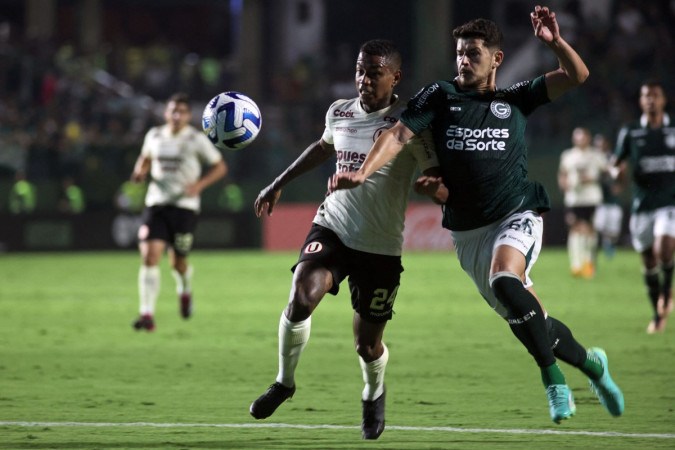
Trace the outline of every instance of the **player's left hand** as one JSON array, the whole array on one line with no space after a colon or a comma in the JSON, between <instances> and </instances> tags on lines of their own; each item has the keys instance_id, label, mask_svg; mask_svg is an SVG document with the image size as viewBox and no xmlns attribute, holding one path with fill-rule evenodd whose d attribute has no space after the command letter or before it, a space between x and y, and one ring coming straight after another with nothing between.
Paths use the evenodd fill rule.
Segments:
<instances>
[{"instance_id":1,"label":"player's left hand","mask_svg":"<svg viewBox=\"0 0 675 450\"><path fill-rule=\"evenodd\" d=\"M342 172L333 174L328 180L327 187L329 193L339 190L344 189L351 189L358 186L362 185L365 181L363 175L356 172Z\"/></svg>"},{"instance_id":2,"label":"player's left hand","mask_svg":"<svg viewBox=\"0 0 675 450\"><path fill-rule=\"evenodd\" d=\"M531 20L535 36L546 43L551 43L557 41L560 37L559 28L555 13L545 6L536 5L533 12L530 13Z\"/></svg>"},{"instance_id":3,"label":"player's left hand","mask_svg":"<svg viewBox=\"0 0 675 450\"><path fill-rule=\"evenodd\" d=\"M427 196L437 203L442 204L446 202L448 198L448 191L443 182L442 177L426 176L421 176L415 181L414 188L415 192L418 194Z\"/></svg>"}]
</instances>

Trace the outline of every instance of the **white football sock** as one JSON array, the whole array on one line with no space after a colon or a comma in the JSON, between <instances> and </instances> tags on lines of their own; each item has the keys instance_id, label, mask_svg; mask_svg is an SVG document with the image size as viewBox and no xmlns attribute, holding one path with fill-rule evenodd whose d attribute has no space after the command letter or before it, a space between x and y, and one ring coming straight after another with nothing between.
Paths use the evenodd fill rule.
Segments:
<instances>
[{"instance_id":1,"label":"white football sock","mask_svg":"<svg viewBox=\"0 0 675 450\"><path fill-rule=\"evenodd\" d=\"M595 254L596 252L598 243L597 236L593 231L591 234L584 234L584 262L593 263Z\"/></svg>"},{"instance_id":2,"label":"white football sock","mask_svg":"<svg viewBox=\"0 0 675 450\"><path fill-rule=\"evenodd\" d=\"M294 373L300 358L301 354L309 340L311 327L311 316L304 321L296 322L289 321L286 317L285 312L282 312L279 324L278 337L279 335L279 370L276 381L288 387L295 386Z\"/></svg>"},{"instance_id":3,"label":"white football sock","mask_svg":"<svg viewBox=\"0 0 675 450\"><path fill-rule=\"evenodd\" d=\"M140 268L138 282L139 287L140 309L140 315L154 315L156 302L159 293L160 285L160 270L159 266L148 266L142 265Z\"/></svg>"},{"instance_id":4,"label":"white football sock","mask_svg":"<svg viewBox=\"0 0 675 450\"><path fill-rule=\"evenodd\" d=\"M568 254L570 262L570 266L572 271L580 271L583 265L582 252L582 247L583 245L582 240L582 236L577 232L570 232L568 236L568 240L567 244Z\"/></svg>"},{"instance_id":5,"label":"white football sock","mask_svg":"<svg viewBox=\"0 0 675 450\"><path fill-rule=\"evenodd\" d=\"M187 268L185 273L183 274L174 269L172 270L172 274L176 282L176 290L179 295L187 292L191 292L191 281L193 273L193 266L189 265Z\"/></svg>"},{"instance_id":6,"label":"white football sock","mask_svg":"<svg viewBox=\"0 0 675 450\"><path fill-rule=\"evenodd\" d=\"M383 354L377 359L371 362L367 363L359 356L359 361L361 366L365 385L362 394L362 399L366 401L371 401L380 397L384 391L384 381L385 371L388 360L389 353L386 345L382 343L384 350Z\"/></svg>"}]
</instances>

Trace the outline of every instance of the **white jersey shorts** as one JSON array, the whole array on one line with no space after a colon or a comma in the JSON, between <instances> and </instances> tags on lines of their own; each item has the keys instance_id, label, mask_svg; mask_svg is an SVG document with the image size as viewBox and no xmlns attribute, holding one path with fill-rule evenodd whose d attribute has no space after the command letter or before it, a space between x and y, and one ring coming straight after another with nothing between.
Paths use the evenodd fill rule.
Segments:
<instances>
[{"instance_id":1,"label":"white jersey shorts","mask_svg":"<svg viewBox=\"0 0 675 450\"><path fill-rule=\"evenodd\" d=\"M631 216L629 225L631 234L632 244L635 250L641 253L654 245L655 237L660 236L666 236L675 237L675 206L669 206L649 212L635 213Z\"/></svg>"},{"instance_id":2,"label":"white jersey shorts","mask_svg":"<svg viewBox=\"0 0 675 450\"><path fill-rule=\"evenodd\" d=\"M601 204L596 208L593 220L594 229L603 235L614 237L619 237L621 233L623 217L623 210L621 206L617 204Z\"/></svg>"},{"instance_id":3,"label":"white jersey shorts","mask_svg":"<svg viewBox=\"0 0 675 450\"><path fill-rule=\"evenodd\" d=\"M506 319L507 311L494 294L490 286L490 267L495 249L500 246L507 245L516 249L524 255L526 259L525 279L524 286L528 288L534 285L528 274L537 260L541 250L543 234L543 221L540 215L532 211L527 211L519 213L514 213L503 220L477 229L465 231L451 231L457 255L463 270L469 275L476 285L480 293L494 311Z\"/></svg>"}]
</instances>

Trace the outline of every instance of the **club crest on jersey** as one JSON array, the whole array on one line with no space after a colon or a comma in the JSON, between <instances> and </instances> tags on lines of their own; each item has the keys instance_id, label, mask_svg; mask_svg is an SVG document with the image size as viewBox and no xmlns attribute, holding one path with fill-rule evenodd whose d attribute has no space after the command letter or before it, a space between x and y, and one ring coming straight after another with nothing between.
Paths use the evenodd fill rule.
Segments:
<instances>
[{"instance_id":1,"label":"club crest on jersey","mask_svg":"<svg viewBox=\"0 0 675 450\"><path fill-rule=\"evenodd\" d=\"M322 244L319 242L310 242L305 248L304 252L308 254L319 253L322 249Z\"/></svg>"},{"instance_id":2,"label":"club crest on jersey","mask_svg":"<svg viewBox=\"0 0 675 450\"><path fill-rule=\"evenodd\" d=\"M509 104L505 102L494 100L490 105L490 109L493 114L498 118L503 119L510 117L511 113L511 108Z\"/></svg>"}]
</instances>

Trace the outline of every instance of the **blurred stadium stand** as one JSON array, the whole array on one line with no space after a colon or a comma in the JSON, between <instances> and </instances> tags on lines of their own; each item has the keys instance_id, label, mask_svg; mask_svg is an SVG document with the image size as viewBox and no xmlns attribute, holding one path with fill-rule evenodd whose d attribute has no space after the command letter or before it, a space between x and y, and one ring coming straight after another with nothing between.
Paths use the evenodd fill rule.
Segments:
<instances>
[{"instance_id":1,"label":"blurred stadium stand","mask_svg":"<svg viewBox=\"0 0 675 450\"><path fill-rule=\"evenodd\" d=\"M193 97L195 125L207 100L222 90L239 90L256 99L263 113L262 135L248 149L224 154L232 169L227 181L240 186L245 206L241 212L225 212L218 200L223 184L204 192L204 216L239 218L234 227L242 226L256 238L211 239L214 247L259 246L261 225L252 217L252 202L259 191L322 132L324 111L335 98L354 96L353 67L359 44L375 37L394 39L404 54L404 81L397 92L405 98L433 79L452 77L453 58L450 29L469 19L481 16L496 20L504 29L506 58L497 82L502 87L557 67L550 54L532 36L528 15L532 2L527 0L496 0L413 2L405 0L222 0L0 0L0 216L23 228L26 218L9 218L8 199L16 171L23 171L37 190L36 216L58 217L59 189L63 179L71 176L86 196L86 211L79 217L64 217L65 222L83 220L91 213L94 226L117 214L115 196L130 173L147 128L161 122L162 103L173 91L186 91ZM555 181L559 152L567 146L571 128L581 125L614 138L620 124L637 116L637 89L644 78L660 78L671 94L675 71L675 1L610 0L574 1L556 0L548 3L556 12L564 34L585 58L592 75L584 86L534 115L529 124L531 175L545 183L557 209L562 203ZM284 189L283 202L320 202L325 193L325 180L333 168L328 165ZM554 224L550 242L559 243L565 232ZM0 237L7 248L7 224ZM109 234L109 228L88 231Z\"/></svg>"}]
</instances>

